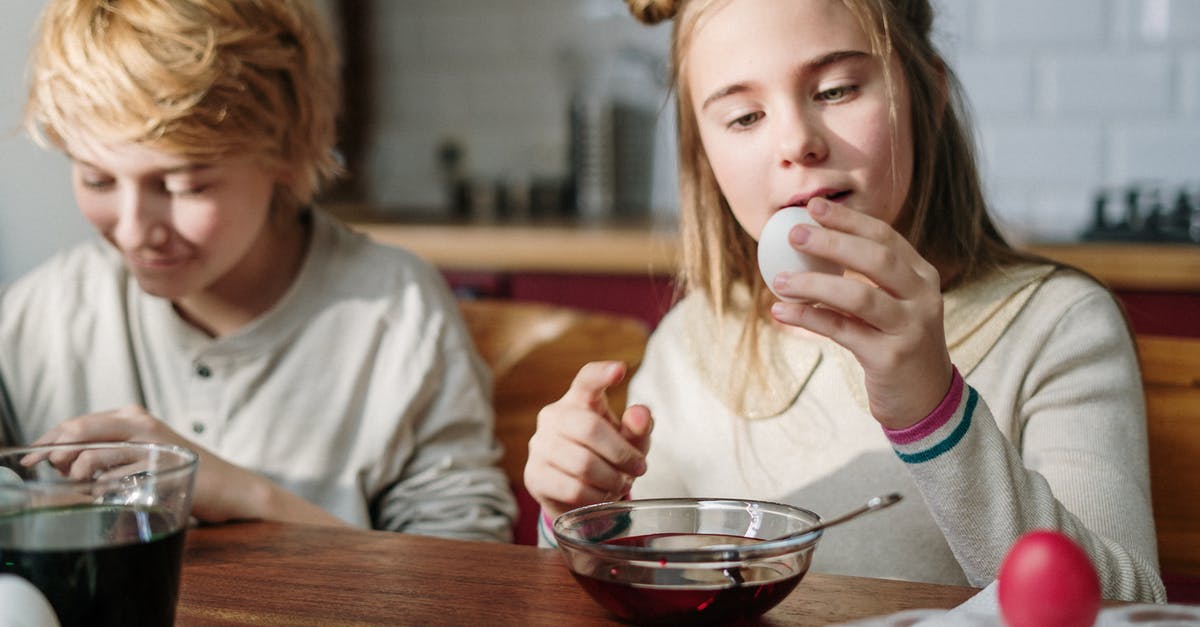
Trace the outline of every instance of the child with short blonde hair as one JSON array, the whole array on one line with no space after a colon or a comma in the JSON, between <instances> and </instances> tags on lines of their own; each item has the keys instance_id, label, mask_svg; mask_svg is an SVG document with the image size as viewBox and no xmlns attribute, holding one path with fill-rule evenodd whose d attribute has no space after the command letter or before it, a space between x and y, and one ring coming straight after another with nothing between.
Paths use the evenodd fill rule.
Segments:
<instances>
[{"instance_id":1,"label":"child with short blonde hair","mask_svg":"<svg viewBox=\"0 0 1200 627\"><path fill-rule=\"evenodd\" d=\"M436 270L406 251L372 243L312 204L316 193L340 171L334 152L340 98L338 52L320 15L307 0L52 0L44 10L32 58L26 123L33 135L68 155L78 207L103 238L60 254L0 293L0 432L9 444L131 440L177 443L200 452L193 513L202 521L260 518L358 526L475 539L508 541L515 510L493 433L488 373L474 349L450 291Z\"/></svg>"}]
</instances>

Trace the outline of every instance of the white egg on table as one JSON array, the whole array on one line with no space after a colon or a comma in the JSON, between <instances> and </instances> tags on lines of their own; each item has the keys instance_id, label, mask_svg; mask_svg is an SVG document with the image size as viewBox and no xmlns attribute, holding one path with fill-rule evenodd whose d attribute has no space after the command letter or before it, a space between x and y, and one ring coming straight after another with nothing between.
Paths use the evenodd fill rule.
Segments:
<instances>
[{"instance_id":1,"label":"white egg on table","mask_svg":"<svg viewBox=\"0 0 1200 627\"><path fill-rule=\"evenodd\" d=\"M59 627L60 625L55 612L45 597L32 583L21 577L10 574L0 574L0 625L7 627Z\"/></svg>"},{"instance_id":2,"label":"white egg on table","mask_svg":"<svg viewBox=\"0 0 1200 627\"><path fill-rule=\"evenodd\" d=\"M19 485L23 483L21 476L8 467L0 466L0 484L6 484Z\"/></svg>"},{"instance_id":3,"label":"white egg on table","mask_svg":"<svg viewBox=\"0 0 1200 627\"><path fill-rule=\"evenodd\" d=\"M777 211L765 224L759 237L757 254L760 272L769 289L781 300L795 302L800 299L782 296L775 291L773 284L775 276L782 272L798 272L809 271L840 275L844 272L841 266L831 261L803 253L794 249L788 241L788 234L795 225L804 224L817 228L821 228L804 207L790 206Z\"/></svg>"}]
</instances>

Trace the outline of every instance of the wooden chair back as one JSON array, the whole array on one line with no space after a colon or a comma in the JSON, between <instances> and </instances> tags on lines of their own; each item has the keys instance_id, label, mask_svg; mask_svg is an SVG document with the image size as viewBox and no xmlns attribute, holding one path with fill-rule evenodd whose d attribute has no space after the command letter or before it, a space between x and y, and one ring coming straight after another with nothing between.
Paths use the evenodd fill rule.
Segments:
<instances>
[{"instance_id":1,"label":"wooden chair back","mask_svg":"<svg viewBox=\"0 0 1200 627\"><path fill-rule=\"evenodd\" d=\"M560 398L566 392L580 367L589 361L620 360L630 364L630 376L640 363L649 331L644 322L632 316L585 311L568 307L530 302L495 300L460 300L460 308L479 352L492 370L496 434L505 450L502 465L515 489L523 487L523 470L528 453L528 441L535 431L537 415L542 407ZM609 390L612 407L624 407L628 375L620 386Z\"/></svg>"},{"instance_id":2,"label":"wooden chair back","mask_svg":"<svg viewBox=\"0 0 1200 627\"><path fill-rule=\"evenodd\" d=\"M1164 574L1200 576L1200 338L1192 338L1139 335L1137 341L1146 401L1152 496L1160 565Z\"/></svg>"}]
</instances>

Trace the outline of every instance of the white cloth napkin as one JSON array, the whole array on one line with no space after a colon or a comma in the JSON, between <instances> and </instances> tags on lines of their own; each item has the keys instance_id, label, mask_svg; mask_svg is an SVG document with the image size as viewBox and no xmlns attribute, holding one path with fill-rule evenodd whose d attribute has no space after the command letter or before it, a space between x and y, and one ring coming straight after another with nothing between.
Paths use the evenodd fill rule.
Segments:
<instances>
[{"instance_id":1,"label":"white cloth napkin","mask_svg":"<svg viewBox=\"0 0 1200 627\"><path fill-rule=\"evenodd\" d=\"M844 623L844 627L1004 627L999 608L997 594L997 584L994 582L958 606L949 610L931 609L908 610L893 614ZM1100 610L1094 627L1200 627L1200 606L1173 604L1162 605L1150 604L1132 604Z\"/></svg>"}]
</instances>

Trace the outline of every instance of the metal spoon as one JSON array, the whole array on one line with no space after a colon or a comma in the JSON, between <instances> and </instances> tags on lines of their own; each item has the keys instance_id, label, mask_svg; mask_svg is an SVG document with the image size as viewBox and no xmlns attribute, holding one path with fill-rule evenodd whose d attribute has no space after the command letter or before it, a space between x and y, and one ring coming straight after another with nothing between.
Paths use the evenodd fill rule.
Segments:
<instances>
[{"instance_id":1,"label":"metal spoon","mask_svg":"<svg viewBox=\"0 0 1200 627\"><path fill-rule=\"evenodd\" d=\"M822 521L814 525L779 539L792 538L801 536L846 522L865 513L885 508L902 500L901 494L897 493L890 494L873 497L860 507L833 518Z\"/></svg>"},{"instance_id":2,"label":"metal spoon","mask_svg":"<svg viewBox=\"0 0 1200 627\"><path fill-rule=\"evenodd\" d=\"M890 494L873 497L860 507L833 518L825 520L797 532L777 538L770 538L770 542L784 541L800 537L843 523L866 513L888 507L902 500L901 494L897 493ZM722 570L723 574L729 579L733 586L742 586L745 582L742 572L742 567L734 566ZM737 553L733 551L727 559L734 560L738 559Z\"/></svg>"}]
</instances>

